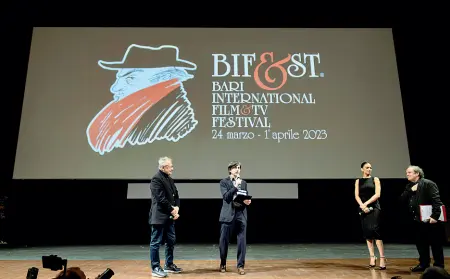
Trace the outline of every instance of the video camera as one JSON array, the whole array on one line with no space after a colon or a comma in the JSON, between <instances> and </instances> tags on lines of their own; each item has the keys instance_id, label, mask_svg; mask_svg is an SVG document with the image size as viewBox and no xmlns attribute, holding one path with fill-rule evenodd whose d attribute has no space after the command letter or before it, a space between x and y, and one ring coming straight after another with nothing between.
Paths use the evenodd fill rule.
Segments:
<instances>
[{"instance_id":1,"label":"video camera","mask_svg":"<svg viewBox=\"0 0 450 279\"><path fill-rule=\"evenodd\" d=\"M51 255L49 256L42 256L42 264L43 268L49 269L53 271L55 271L64 270L63 274L66 275L67 267L67 259L62 259L62 258L55 255ZM28 271L26 279L37 279L38 275L39 269L35 267L30 267ZM102 274L98 275L95 279L110 279L114 274L113 270L107 268Z\"/></svg>"}]
</instances>

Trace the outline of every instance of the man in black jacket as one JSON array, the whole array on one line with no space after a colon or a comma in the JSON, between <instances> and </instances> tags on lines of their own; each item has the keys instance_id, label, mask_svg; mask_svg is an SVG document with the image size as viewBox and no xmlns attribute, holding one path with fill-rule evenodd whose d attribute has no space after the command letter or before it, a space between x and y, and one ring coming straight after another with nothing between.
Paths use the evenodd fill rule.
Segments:
<instances>
[{"instance_id":1,"label":"man in black jacket","mask_svg":"<svg viewBox=\"0 0 450 279\"><path fill-rule=\"evenodd\" d=\"M238 272L241 276L245 274L244 265L245 267L246 243L247 209L251 202L250 198L242 201L244 202L238 202L239 199L235 200L238 194L243 194L248 196L247 184L246 181L240 178L241 164L238 162L231 162L228 166L228 176L220 181L220 188L223 199L223 202L220 214L219 221L221 225L219 249L221 258L220 269L221 272L226 272L226 264L228 249L229 239L234 228L236 228L237 234L237 255L238 259L237 264Z\"/></svg>"},{"instance_id":2,"label":"man in black jacket","mask_svg":"<svg viewBox=\"0 0 450 279\"><path fill-rule=\"evenodd\" d=\"M159 166L159 171L153 177L150 184L151 198L151 206L149 220L151 227L150 260L151 260L152 276L162 278L167 277L167 272L175 273L179 273L183 270L177 267L173 262L173 253L176 240L175 229L175 222L179 217L179 211L180 201L177 189L171 176L173 169L172 159L167 157L163 157L158 160ZM165 265L164 270L160 267L159 248L164 242L166 243L165 254Z\"/></svg>"},{"instance_id":3,"label":"man in black jacket","mask_svg":"<svg viewBox=\"0 0 450 279\"><path fill-rule=\"evenodd\" d=\"M416 245L419 255L419 264L410 270L414 272L423 272L430 264L430 245L432 252L435 266L444 268L444 260L443 247L445 239L445 233L443 225L439 220L441 213L441 207L443 204L441 201L438 186L432 181L424 178L424 172L419 166L409 166L406 170L406 175L409 182L401 196L402 201L408 202L408 208L413 220L416 234ZM422 221L420 215L420 205L432 205L432 213L429 220Z\"/></svg>"}]
</instances>

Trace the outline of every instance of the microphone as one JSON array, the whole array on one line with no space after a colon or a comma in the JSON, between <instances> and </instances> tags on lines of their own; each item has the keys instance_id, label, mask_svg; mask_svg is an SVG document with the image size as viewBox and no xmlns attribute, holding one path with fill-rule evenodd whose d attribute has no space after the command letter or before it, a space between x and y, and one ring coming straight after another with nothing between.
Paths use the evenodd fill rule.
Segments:
<instances>
[{"instance_id":1,"label":"microphone","mask_svg":"<svg viewBox=\"0 0 450 279\"><path fill-rule=\"evenodd\" d=\"M370 211L373 211L373 207L369 207L369 209L368 207L369 211L368 213L363 212L365 211L360 211L359 214L360 215L364 214L362 213L366 214L370 213Z\"/></svg>"},{"instance_id":2,"label":"microphone","mask_svg":"<svg viewBox=\"0 0 450 279\"><path fill-rule=\"evenodd\" d=\"M169 219L174 219L174 217L175 216L171 215L170 214ZM174 208L174 206L171 207Z\"/></svg>"}]
</instances>

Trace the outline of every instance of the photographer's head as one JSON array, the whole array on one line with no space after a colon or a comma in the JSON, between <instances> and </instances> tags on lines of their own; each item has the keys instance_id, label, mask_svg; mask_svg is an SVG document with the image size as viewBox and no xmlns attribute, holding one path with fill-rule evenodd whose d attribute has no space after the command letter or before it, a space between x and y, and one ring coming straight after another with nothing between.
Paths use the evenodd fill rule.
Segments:
<instances>
[{"instance_id":1,"label":"photographer's head","mask_svg":"<svg viewBox=\"0 0 450 279\"><path fill-rule=\"evenodd\" d=\"M421 276L420 279L449 279L450 277L449 273L444 269L440 267L434 266L427 268Z\"/></svg>"},{"instance_id":2,"label":"photographer's head","mask_svg":"<svg viewBox=\"0 0 450 279\"><path fill-rule=\"evenodd\" d=\"M64 276L64 271L62 271L53 279L86 279L86 276L84 272L78 267L69 267L71 268L67 268L66 274Z\"/></svg>"}]
</instances>

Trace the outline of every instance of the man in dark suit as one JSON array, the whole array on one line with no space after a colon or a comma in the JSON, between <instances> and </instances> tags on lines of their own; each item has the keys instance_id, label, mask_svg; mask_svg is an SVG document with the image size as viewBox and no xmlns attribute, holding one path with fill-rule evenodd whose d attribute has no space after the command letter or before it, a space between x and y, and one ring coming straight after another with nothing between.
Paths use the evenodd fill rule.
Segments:
<instances>
[{"instance_id":1,"label":"man in dark suit","mask_svg":"<svg viewBox=\"0 0 450 279\"><path fill-rule=\"evenodd\" d=\"M441 201L438 186L432 181L424 178L424 172L419 166L409 166L406 170L406 175L409 182L401 196L401 200L408 203L409 212L414 222L414 227L416 234L416 246L420 257L418 265L410 269L414 272L423 272L430 264L430 245L432 252L435 266L444 268L444 260L443 247L445 240L445 231L442 223L438 220L441 214L441 207L443 204ZM422 221L420 215L420 205L432 205L432 212L429 220Z\"/></svg>"},{"instance_id":2,"label":"man in dark suit","mask_svg":"<svg viewBox=\"0 0 450 279\"><path fill-rule=\"evenodd\" d=\"M179 273L183 270L173 263L173 253L176 240L175 229L175 222L179 217L179 211L180 201L177 189L171 176L173 169L172 160L167 157L163 157L158 160L159 166L159 170L152 178L150 186L152 203L149 216L151 228L150 256L152 272L152 276L162 278L167 277L167 273ZM165 242L166 246L165 251L165 266L163 270L160 265L159 248Z\"/></svg>"},{"instance_id":3,"label":"man in dark suit","mask_svg":"<svg viewBox=\"0 0 450 279\"><path fill-rule=\"evenodd\" d=\"M246 244L247 209L251 202L250 198L242 201L244 202L238 202L239 198L235 200L238 194L248 194L247 185L246 181L240 178L241 164L238 162L231 162L228 166L228 170L229 176L220 181L220 188L223 200L219 221L221 225L219 250L220 248L220 256L221 260L220 267L220 272L226 272L226 263L228 250L229 240L234 228L236 228L237 234L237 266L239 274L243 275L245 274L244 265L245 267Z\"/></svg>"}]
</instances>

